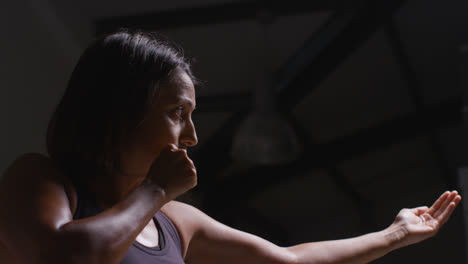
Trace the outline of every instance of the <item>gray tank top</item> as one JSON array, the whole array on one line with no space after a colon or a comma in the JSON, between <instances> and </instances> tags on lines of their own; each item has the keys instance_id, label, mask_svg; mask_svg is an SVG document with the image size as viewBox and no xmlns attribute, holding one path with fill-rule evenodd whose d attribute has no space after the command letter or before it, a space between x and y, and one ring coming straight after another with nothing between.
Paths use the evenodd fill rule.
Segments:
<instances>
[{"instance_id":1,"label":"gray tank top","mask_svg":"<svg viewBox=\"0 0 468 264\"><path fill-rule=\"evenodd\" d=\"M130 248L121 262L121 264L183 264L185 263L182 257L181 240L176 228L168 217L158 210L153 219L160 235L160 246L155 248L147 247L135 241ZM93 216L98 214L103 211L97 204L94 198L94 196L85 191L77 190L78 198L77 209L72 219L79 219Z\"/></svg>"}]
</instances>

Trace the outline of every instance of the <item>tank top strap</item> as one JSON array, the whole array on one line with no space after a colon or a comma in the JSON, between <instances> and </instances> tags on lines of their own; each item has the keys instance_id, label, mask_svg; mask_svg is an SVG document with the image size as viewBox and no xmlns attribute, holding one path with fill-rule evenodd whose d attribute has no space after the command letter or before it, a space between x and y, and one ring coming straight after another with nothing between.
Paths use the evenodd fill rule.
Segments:
<instances>
[{"instance_id":1,"label":"tank top strap","mask_svg":"<svg viewBox=\"0 0 468 264\"><path fill-rule=\"evenodd\" d=\"M155 217L160 226L163 231L163 233L170 236L172 241L174 241L180 254L182 254L182 242L179 233L177 229L170 219L163 213L159 210L155 215Z\"/></svg>"}]
</instances>

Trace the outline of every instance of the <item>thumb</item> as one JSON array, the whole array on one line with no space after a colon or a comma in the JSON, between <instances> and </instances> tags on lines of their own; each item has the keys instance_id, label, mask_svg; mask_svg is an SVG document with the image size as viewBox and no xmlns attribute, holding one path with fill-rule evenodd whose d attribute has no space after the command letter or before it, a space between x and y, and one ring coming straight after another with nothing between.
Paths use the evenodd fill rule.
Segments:
<instances>
[{"instance_id":1,"label":"thumb","mask_svg":"<svg viewBox=\"0 0 468 264\"><path fill-rule=\"evenodd\" d=\"M419 207L411 209L412 212L417 216L419 216L427 212L430 209L426 206L422 206L420 207Z\"/></svg>"}]
</instances>

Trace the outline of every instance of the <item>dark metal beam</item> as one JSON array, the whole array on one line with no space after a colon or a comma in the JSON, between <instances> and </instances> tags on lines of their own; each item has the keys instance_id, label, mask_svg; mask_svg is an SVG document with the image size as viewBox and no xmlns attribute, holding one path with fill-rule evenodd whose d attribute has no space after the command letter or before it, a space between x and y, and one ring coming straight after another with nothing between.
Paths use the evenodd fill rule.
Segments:
<instances>
[{"instance_id":1,"label":"dark metal beam","mask_svg":"<svg viewBox=\"0 0 468 264\"><path fill-rule=\"evenodd\" d=\"M144 30L156 30L198 26L257 19L258 14L266 10L276 16L287 16L298 15L313 12L333 10L339 6L342 0L324 0L320 1L290 1L286 2L282 1L250 1L190 7L160 12L151 12L134 15L103 18L95 20L96 33L100 34L112 31L122 27L132 28L136 28Z\"/></svg>"},{"instance_id":2,"label":"dark metal beam","mask_svg":"<svg viewBox=\"0 0 468 264\"><path fill-rule=\"evenodd\" d=\"M358 212L360 218L359 225L360 233L367 233L377 229L377 224L375 220L375 205L368 199L367 199L357 191L355 187L342 171L337 166L337 164L324 164L323 169L331 179L337 189L348 197ZM288 118L291 122L293 127L304 146L313 146L318 145L313 140L308 132L298 121L294 116L290 115Z\"/></svg>"},{"instance_id":3,"label":"dark metal beam","mask_svg":"<svg viewBox=\"0 0 468 264\"><path fill-rule=\"evenodd\" d=\"M392 21L385 26L385 30L390 44L393 50L397 62L400 68L400 72L403 78L407 83L410 97L412 101L416 111L421 111L424 107L425 104L424 99L424 90L420 82L417 77L417 73L413 68L410 62L410 58L405 49L404 43L400 36L395 22ZM430 134L431 147L434 153L435 157L439 164L441 172L440 175L446 183L448 189L457 189L457 172L450 166L449 162L445 156L438 132L433 130Z\"/></svg>"},{"instance_id":4,"label":"dark metal beam","mask_svg":"<svg viewBox=\"0 0 468 264\"><path fill-rule=\"evenodd\" d=\"M331 72L351 54L375 32L391 19L392 15L407 1L403 0L388 0L386 1L365 1L367 4L362 7L343 10L335 14L326 25L313 35L304 45L286 64L289 67L282 67L282 70L278 72L278 85L277 89L282 106L286 110L290 109L299 102Z\"/></svg>"},{"instance_id":5,"label":"dark metal beam","mask_svg":"<svg viewBox=\"0 0 468 264\"><path fill-rule=\"evenodd\" d=\"M193 158L199 168L200 166L199 172L204 172L205 178L211 179L207 182L213 182L215 177L222 169L226 167L230 160L230 148L234 134L239 123L246 115L249 111L241 111L234 115L220 127L210 139L210 140L193 152ZM296 60L290 60L290 63L285 64L280 72L286 72L290 68L296 68ZM330 31L330 35L335 35L334 28L329 29L327 27L320 31ZM214 186L210 184L204 186L208 189ZM304 52L308 50L300 50ZM200 101L197 105L201 105ZM326 60L326 57L321 58ZM217 144L220 143L221 147ZM324 71L322 74L326 74ZM213 166L210 164L216 164Z\"/></svg>"},{"instance_id":6,"label":"dark metal beam","mask_svg":"<svg viewBox=\"0 0 468 264\"><path fill-rule=\"evenodd\" d=\"M207 208L213 210L222 207L227 207L240 203L244 203L259 191L277 184L288 182L292 179L308 176L307 173L315 169L323 169L329 166L334 166L340 162L355 158L361 155L387 147L431 132L440 128L461 122L461 98L454 98L438 105L427 107L422 111L415 113L410 113L343 137L326 143L307 146L305 154L298 160L288 165L276 166L261 166L250 169L244 173L233 175L227 180L214 182L206 191ZM241 197L238 193L242 192Z\"/></svg>"},{"instance_id":7,"label":"dark metal beam","mask_svg":"<svg viewBox=\"0 0 468 264\"><path fill-rule=\"evenodd\" d=\"M346 8L345 11L341 11L336 15L326 24L290 59L282 67L274 76L279 76L277 89L281 91L279 98L287 113L299 99L291 99L296 96L304 97L304 93L308 93L318 86L318 82L322 80L332 72L333 68L330 62L333 61L333 66L335 66L355 50L344 44L349 43L359 44L368 38L355 38L354 35L362 35L361 29L357 25L355 21L357 16L363 12L368 20L363 21L359 20L360 23L366 24L375 24L367 13L367 9ZM232 131L232 129L225 129L223 125L214 137L215 139L232 142L232 134L221 136L221 130L226 131ZM219 109L220 105L214 102L216 98L208 98L198 102L199 108L202 107L203 101L209 102L210 106L203 109L207 109L211 107ZM294 86L305 80L311 79L315 80L304 90L302 86L298 88ZM400 3L405 1L386 1L383 7L394 6L394 2ZM245 106L246 97L238 96L235 100ZM320 68L320 71L312 71L306 70L307 67ZM347 27L346 23L354 23L352 27ZM367 30L366 33L370 35L374 32ZM333 45L333 49L329 49L327 45ZM320 65L329 65L321 69ZM226 126L231 126L230 122L226 122ZM345 34L345 37L340 37L340 34ZM211 151L205 151L205 153L214 153ZM204 146L199 149L209 148ZM390 9L384 9L386 13ZM298 91L302 95L296 95ZM372 26L378 27L380 24ZM240 117L235 120L243 119ZM387 2L391 2L390 6ZM325 39L322 42L321 38ZM197 153L196 155L203 155Z\"/></svg>"},{"instance_id":8,"label":"dark metal beam","mask_svg":"<svg viewBox=\"0 0 468 264\"><path fill-rule=\"evenodd\" d=\"M251 107L253 98L251 93L243 92L245 93L236 93L215 95L203 96L197 97L196 101L197 105L197 112L229 112L238 111L242 109L246 109Z\"/></svg>"},{"instance_id":9,"label":"dark metal beam","mask_svg":"<svg viewBox=\"0 0 468 264\"><path fill-rule=\"evenodd\" d=\"M378 7L370 0L370 7L348 8L339 12L314 35L282 68L275 76L279 76L278 84L279 99L284 111L288 112L306 94L318 87L318 83L331 73L337 65L353 52L355 47L363 42L390 18L391 14L405 1L389 1L380 1ZM197 166L206 166L206 172L200 178L208 178L202 190L216 189L218 184L226 184L218 181L215 176L222 168L228 164L230 148L224 145L221 152L215 142L209 146L202 146L199 151L195 152L198 161ZM228 143L232 142L232 137L236 126L227 121L210 141ZM238 114L235 120L241 120L244 115ZM298 161L298 169L291 168L295 171L300 171L301 165ZM209 168L211 164L216 164L216 168ZM215 211L217 207L211 209Z\"/></svg>"}]
</instances>

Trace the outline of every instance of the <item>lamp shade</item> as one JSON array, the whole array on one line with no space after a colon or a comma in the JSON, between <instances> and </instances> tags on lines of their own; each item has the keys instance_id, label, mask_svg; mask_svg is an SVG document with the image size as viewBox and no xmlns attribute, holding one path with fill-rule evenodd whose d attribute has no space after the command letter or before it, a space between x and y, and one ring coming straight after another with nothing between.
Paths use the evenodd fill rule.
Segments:
<instances>
[{"instance_id":1,"label":"lamp shade","mask_svg":"<svg viewBox=\"0 0 468 264\"><path fill-rule=\"evenodd\" d=\"M241 124L237 132L234 137L231 153L232 157L237 160L250 162L255 164L266 165L284 164L295 160L300 154L302 150L298 139L294 130L285 117L278 112L274 111L269 112L261 111L254 111Z\"/></svg>"},{"instance_id":2,"label":"lamp shade","mask_svg":"<svg viewBox=\"0 0 468 264\"><path fill-rule=\"evenodd\" d=\"M280 111L277 105L278 96L274 91L275 84L274 81L275 77L271 65L271 53L268 37L268 28L272 22L272 14L268 12L259 13L259 21L262 27L263 43L263 56L261 59L265 65L265 71L259 76L258 83L255 87L254 92L254 99L253 110L240 125L234 136L231 152L233 159L261 165L275 165L289 163L297 159L301 153L302 149L294 129L290 123Z\"/></svg>"}]
</instances>

